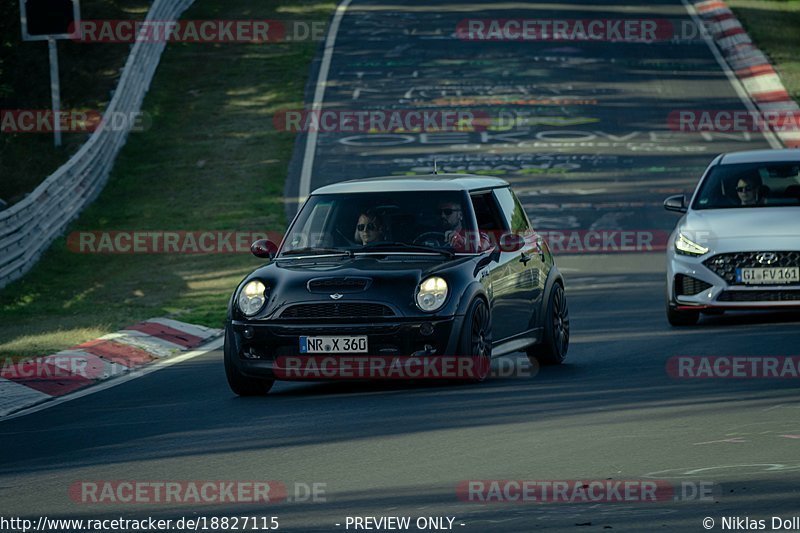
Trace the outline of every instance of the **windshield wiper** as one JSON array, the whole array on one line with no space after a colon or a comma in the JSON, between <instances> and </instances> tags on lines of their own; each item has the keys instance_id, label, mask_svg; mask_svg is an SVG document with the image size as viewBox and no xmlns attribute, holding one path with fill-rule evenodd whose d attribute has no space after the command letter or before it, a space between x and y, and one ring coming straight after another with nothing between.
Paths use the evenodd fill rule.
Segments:
<instances>
[{"instance_id":1,"label":"windshield wiper","mask_svg":"<svg viewBox=\"0 0 800 533\"><path fill-rule=\"evenodd\" d=\"M353 257L353 252L350 250L345 250L330 248L304 247L283 252L279 257L308 254L309 255L319 255L328 254L345 256L349 257Z\"/></svg>"},{"instance_id":2,"label":"windshield wiper","mask_svg":"<svg viewBox=\"0 0 800 533\"><path fill-rule=\"evenodd\" d=\"M451 251L434 247L422 245L412 245L401 242L381 242L370 245L369 243L363 247L364 252L369 252L373 251L377 252L384 251L391 251L399 248L404 251L413 252L429 252L441 254L446 256L449 258L453 258L455 254Z\"/></svg>"}]
</instances>

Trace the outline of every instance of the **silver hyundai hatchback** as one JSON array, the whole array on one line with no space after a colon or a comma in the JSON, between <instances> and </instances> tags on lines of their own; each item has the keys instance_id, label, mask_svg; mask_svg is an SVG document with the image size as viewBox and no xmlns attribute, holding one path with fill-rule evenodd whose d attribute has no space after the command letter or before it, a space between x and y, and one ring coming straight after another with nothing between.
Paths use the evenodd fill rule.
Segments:
<instances>
[{"instance_id":1,"label":"silver hyundai hatchback","mask_svg":"<svg viewBox=\"0 0 800 533\"><path fill-rule=\"evenodd\" d=\"M664 203L666 210L684 213L670 237L667 247L667 318L673 326L694 325L701 313L718 314L727 310L800 308L800 149L786 149L739 152L720 155L710 163L688 204L684 195L668 197Z\"/></svg>"}]
</instances>

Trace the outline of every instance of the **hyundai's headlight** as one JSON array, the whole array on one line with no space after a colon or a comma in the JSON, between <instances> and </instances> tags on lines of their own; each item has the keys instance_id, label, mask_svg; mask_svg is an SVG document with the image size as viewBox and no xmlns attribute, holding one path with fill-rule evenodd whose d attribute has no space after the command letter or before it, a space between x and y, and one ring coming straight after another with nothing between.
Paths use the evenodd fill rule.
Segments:
<instances>
[{"instance_id":1,"label":"hyundai's headlight","mask_svg":"<svg viewBox=\"0 0 800 533\"><path fill-rule=\"evenodd\" d=\"M444 305L448 292L448 287L446 281L439 277L430 277L423 281L417 289L416 302L419 308L424 311L436 311Z\"/></svg>"},{"instance_id":2,"label":"hyundai's headlight","mask_svg":"<svg viewBox=\"0 0 800 533\"><path fill-rule=\"evenodd\" d=\"M261 281L255 280L247 283L240 291L238 299L238 306L242 313L248 317L256 315L263 307L266 301L266 286Z\"/></svg>"},{"instance_id":3,"label":"hyundai's headlight","mask_svg":"<svg viewBox=\"0 0 800 533\"><path fill-rule=\"evenodd\" d=\"M694 242L681 233L675 241L675 245L676 251L680 254L692 256L701 256L706 254L710 249Z\"/></svg>"}]
</instances>

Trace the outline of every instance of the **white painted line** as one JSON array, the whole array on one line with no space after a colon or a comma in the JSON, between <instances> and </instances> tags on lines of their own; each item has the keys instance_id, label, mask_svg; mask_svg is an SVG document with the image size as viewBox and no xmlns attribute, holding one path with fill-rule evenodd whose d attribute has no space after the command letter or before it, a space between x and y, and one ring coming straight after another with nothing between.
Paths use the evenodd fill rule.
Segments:
<instances>
[{"instance_id":1,"label":"white painted line","mask_svg":"<svg viewBox=\"0 0 800 533\"><path fill-rule=\"evenodd\" d=\"M144 350L152 355L160 358L172 356L184 350L183 346L171 342L136 330L123 330L118 332L106 335L99 338L103 340L112 340L116 342Z\"/></svg>"},{"instance_id":2,"label":"white painted line","mask_svg":"<svg viewBox=\"0 0 800 533\"><path fill-rule=\"evenodd\" d=\"M717 46L705 28L695 9L688 0L681 0L685 8L695 23L696 27L701 28L701 35L728 79L730 83L748 111L754 114L758 114L758 110L741 83L722 56ZM784 146L772 131L761 131L762 134L772 149L780 149Z\"/></svg>"},{"instance_id":3,"label":"white painted line","mask_svg":"<svg viewBox=\"0 0 800 533\"><path fill-rule=\"evenodd\" d=\"M764 74L764 75L749 77L742 80L744 86L749 94L767 93L785 90L785 88L781 80L777 74Z\"/></svg>"},{"instance_id":4,"label":"white painted line","mask_svg":"<svg viewBox=\"0 0 800 533\"><path fill-rule=\"evenodd\" d=\"M800 111L800 105L793 100L789 101L768 102L758 105L762 112L772 111L787 112L795 112Z\"/></svg>"},{"instance_id":5,"label":"white painted line","mask_svg":"<svg viewBox=\"0 0 800 533\"><path fill-rule=\"evenodd\" d=\"M325 43L325 48L316 86L312 108L312 112L322 109L325 90L336 39L341 21L352 0L343 0L336 9ZM313 127L307 137L300 178L298 211L310 193L311 179L318 135Z\"/></svg>"},{"instance_id":6,"label":"white painted line","mask_svg":"<svg viewBox=\"0 0 800 533\"><path fill-rule=\"evenodd\" d=\"M737 28L742 28L741 23L735 17L730 19L726 19L720 22L714 23L714 27L716 25L717 33L721 33L733 29Z\"/></svg>"},{"instance_id":7,"label":"white painted line","mask_svg":"<svg viewBox=\"0 0 800 533\"><path fill-rule=\"evenodd\" d=\"M727 52L727 59L733 63L735 63L734 68L737 70L744 68L766 65L771 65L769 59L760 50L750 43L738 46L735 50Z\"/></svg>"},{"instance_id":8,"label":"white painted line","mask_svg":"<svg viewBox=\"0 0 800 533\"><path fill-rule=\"evenodd\" d=\"M52 396L20 384L0 377L0 417L24 407L42 403L50 399Z\"/></svg>"},{"instance_id":9,"label":"white painted line","mask_svg":"<svg viewBox=\"0 0 800 533\"><path fill-rule=\"evenodd\" d=\"M0 418L0 422L25 416L80 398L118 386L181 362L201 356L218 349L225 343L221 337L193 351L164 360L159 360L125 375L58 398L51 401L22 410L6 417ZM0 381L0 397L3 396L2 381Z\"/></svg>"},{"instance_id":10,"label":"white painted line","mask_svg":"<svg viewBox=\"0 0 800 533\"><path fill-rule=\"evenodd\" d=\"M90 379L103 380L112 377L122 375L128 372L129 368L124 366L104 359L91 353L78 350L65 350L44 358L44 360L50 362L59 368L70 373L74 369L72 360L74 359L103 364L102 375L94 375L98 370L91 368L86 369L87 375Z\"/></svg>"},{"instance_id":11,"label":"white painted line","mask_svg":"<svg viewBox=\"0 0 800 533\"><path fill-rule=\"evenodd\" d=\"M167 318L156 318L145 321L148 323L153 323L163 325L203 339L207 339L221 335L222 330L187 323Z\"/></svg>"},{"instance_id":12,"label":"white painted line","mask_svg":"<svg viewBox=\"0 0 800 533\"><path fill-rule=\"evenodd\" d=\"M717 43L720 49L727 51L734 48L738 46L745 45L753 43L752 42L749 36L745 33L741 33L719 39Z\"/></svg>"},{"instance_id":13,"label":"white painted line","mask_svg":"<svg viewBox=\"0 0 800 533\"><path fill-rule=\"evenodd\" d=\"M729 8L725 7L718 7L718 8L707 10L700 11L704 17L714 18L720 16L732 14L732 12Z\"/></svg>"}]
</instances>

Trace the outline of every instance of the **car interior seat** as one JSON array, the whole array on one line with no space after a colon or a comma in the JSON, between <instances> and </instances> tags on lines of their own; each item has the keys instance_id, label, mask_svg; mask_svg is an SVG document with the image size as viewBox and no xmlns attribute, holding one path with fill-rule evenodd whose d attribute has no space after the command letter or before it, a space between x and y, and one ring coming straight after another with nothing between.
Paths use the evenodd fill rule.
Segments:
<instances>
[{"instance_id":1,"label":"car interior seat","mask_svg":"<svg viewBox=\"0 0 800 533\"><path fill-rule=\"evenodd\" d=\"M475 212L478 228L483 231L494 231L502 229L498 227L492 212L490 206L486 204L482 197L476 197L472 199L473 208Z\"/></svg>"},{"instance_id":2,"label":"car interior seat","mask_svg":"<svg viewBox=\"0 0 800 533\"><path fill-rule=\"evenodd\" d=\"M769 198L771 194L771 190L768 186L764 185L761 185L758 189L758 197L762 202Z\"/></svg>"},{"instance_id":3,"label":"car interior seat","mask_svg":"<svg viewBox=\"0 0 800 533\"><path fill-rule=\"evenodd\" d=\"M796 199L800 204L800 185L794 184L796 185L791 185L786 188L783 194L784 197L790 199Z\"/></svg>"}]
</instances>

